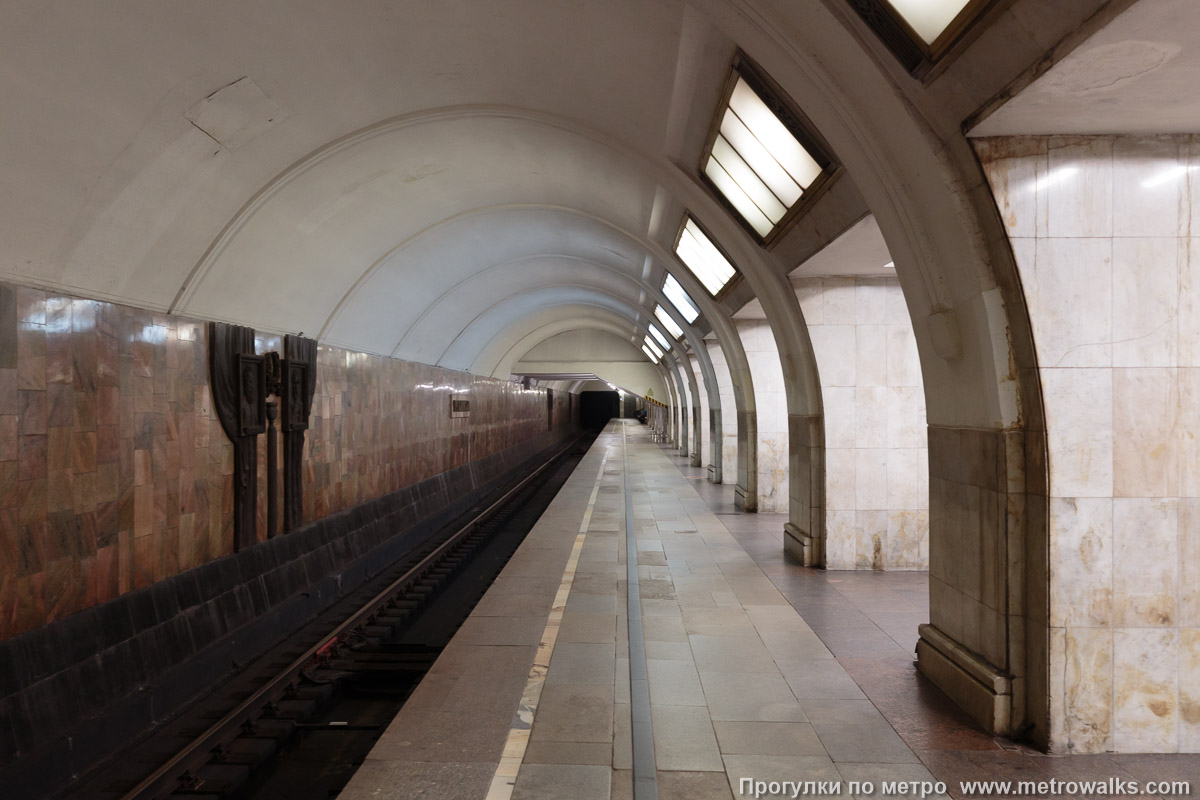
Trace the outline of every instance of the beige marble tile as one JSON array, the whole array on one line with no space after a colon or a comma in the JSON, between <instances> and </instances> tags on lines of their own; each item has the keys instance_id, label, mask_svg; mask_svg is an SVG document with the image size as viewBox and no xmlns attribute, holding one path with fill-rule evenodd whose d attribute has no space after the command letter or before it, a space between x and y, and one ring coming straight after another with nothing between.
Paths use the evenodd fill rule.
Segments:
<instances>
[{"instance_id":1,"label":"beige marble tile","mask_svg":"<svg viewBox=\"0 0 1200 800\"><path fill-rule=\"evenodd\" d=\"M884 448L888 446L888 437L890 413L889 400L891 396L889 388L885 386L860 386L853 391L854 435L853 446L859 448Z\"/></svg>"},{"instance_id":2,"label":"beige marble tile","mask_svg":"<svg viewBox=\"0 0 1200 800\"><path fill-rule=\"evenodd\" d=\"M858 387L873 386L883 386L888 384L888 348L889 344L888 333L890 329L900 326L887 326L882 324L868 325L859 324L856 328L856 378Z\"/></svg>"},{"instance_id":3,"label":"beige marble tile","mask_svg":"<svg viewBox=\"0 0 1200 800\"><path fill-rule=\"evenodd\" d=\"M887 535L886 564L891 568L921 569L926 567L928 563L929 515L928 510L916 510L902 511L888 510L887 515Z\"/></svg>"},{"instance_id":4,"label":"beige marble tile","mask_svg":"<svg viewBox=\"0 0 1200 800\"><path fill-rule=\"evenodd\" d=\"M1114 626L1169 627L1179 624L1177 601L1179 589L1180 554L1177 500L1173 498L1155 499L1117 499L1113 501L1114 576L1113 581Z\"/></svg>"},{"instance_id":5,"label":"beige marble tile","mask_svg":"<svg viewBox=\"0 0 1200 800\"><path fill-rule=\"evenodd\" d=\"M887 465L890 452L884 449L859 449L855 451L855 501L854 508L861 510L874 509L886 509L888 500L888 484Z\"/></svg>"},{"instance_id":6,"label":"beige marble tile","mask_svg":"<svg viewBox=\"0 0 1200 800\"><path fill-rule=\"evenodd\" d=\"M899 290L895 282L888 279L870 278L857 278L856 282L855 297L856 310L855 321L859 326L882 324L887 323L887 307L889 295Z\"/></svg>"},{"instance_id":7,"label":"beige marble tile","mask_svg":"<svg viewBox=\"0 0 1200 800\"><path fill-rule=\"evenodd\" d=\"M857 413L856 406L856 388L851 386L841 387L826 386L822 390L825 430L825 447L830 448L854 448L856 444Z\"/></svg>"},{"instance_id":8,"label":"beige marble tile","mask_svg":"<svg viewBox=\"0 0 1200 800\"><path fill-rule=\"evenodd\" d=\"M1064 710L1068 752L1101 752L1112 749L1113 645L1113 630L1108 628L1071 628L1066 631L1064 661Z\"/></svg>"},{"instance_id":9,"label":"beige marble tile","mask_svg":"<svg viewBox=\"0 0 1200 800\"><path fill-rule=\"evenodd\" d=\"M857 319L856 310L856 279L852 278L831 277L823 279L823 287L822 302L823 310L822 325L854 325Z\"/></svg>"},{"instance_id":10,"label":"beige marble tile","mask_svg":"<svg viewBox=\"0 0 1200 800\"><path fill-rule=\"evenodd\" d=\"M1118 628L1113 632L1114 662L1114 676L1113 747L1120 752L1171 752L1177 750L1179 715L1179 674L1178 631L1135 628Z\"/></svg>"},{"instance_id":11,"label":"beige marble tile","mask_svg":"<svg viewBox=\"0 0 1200 800\"><path fill-rule=\"evenodd\" d=\"M1175 375L1178 388L1177 415L1177 424L1174 432L1178 450L1179 497L1200 498L1200 368L1184 368L1176 370Z\"/></svg>"},{"instance_id":12,"label":"beige marble tile","mask_svg":"<svg viewBox=\"0 0 1200 800\"><path fill-rule=\"evenodd\" d=\"M1051 624L1055 626L1096 625L1111 625L1113 610L1113 533L1112 500L1100 498L1054 498L1050 504Z\"/></svg>"},{"instance_id":13,"label":"beige marble tile","mask_svg":"<svg viewBox=\"0 0 1200 800\"><path fill-rule=\"evenodd\" d=\"M928 508L928 454L925 448L895 448L887 450L887 479L886 508L890 510L915 510Z\"/></svg>"},{"instance_id":14,"label":"beige marble tile","mask_svg":"<svg viewBox=\"0 0 1200 800\"><path fill-rule=\"evenodd\" d=\"M1200 592L1195 589L1200 586L1200 499L1194 498L1178 499L1179 563L1179 586L1181 587L1179 613L1180 626L1200 628Z\"/></svg>"},{"instance_id":15,"label":"beige marble tile","mask_svg":"<svg viewBox=\"0 0 1200 800\"><path fill-rule=\"evenodd\" d=\"M818 363L822 386L855 386L857 382L856 375L857 351L854 325L824 325L811 327L809 331Z\"/></svg>"},{"instance_id":16,"label":"beige marble tile","mask_svg":"<svg viewBox=\"0 0 1200 800\"><path fill-rule=\"evenodd\" d=\"M1200 367L1200 237L1180 241L1179 269L1178 328L1179 365L1187 367ZM1191 174L1191 180L1200 181L1200 168ZM1200 214L1200 202L1195 202L1192 207ZM1200 220L1195 224L1200 225Z\"/></svg>"},{"instance_id":17,"label":"beige marble tile","mask_svg":"<svg viewBox=\"0 0 1200 800\"><path fill-rule=\"evenodd\" d=\"M889 325L887 332L887 385L892 386L920 386L922 382L920 361L915 339L910 325Z\"/></svg>"},{"instance_id":18,"label":"beige marble tile","mask_svg":"<svg viewBox=\"0 0 1200 800\"><path fill-rule=\"evenodd\" d=\"M1113 365L1117 367L1174 367L1177 363L1177 317L1180 291L1179 244L1175 238L1130 238L1112 240L1113 295Z\"/></svg>"},{"instance_id":19,"label":"beige marble tile","mask_svg":"<svg viewBox=\"0 0 1200 800\"><path fill-rule=\"evenodd\" d=\"M1112 139L1096 137L1053 137L1049 142L1048 171L1044 177L1039 177L1039 201L1044 197L1048 218L1048 235L1052 237L1110 237L1113 231L1112 196Z\"/></svg>"},{"instance_id":20,"label":"beige marble tile","mask_svg":"<svg viewBox=\"0 0 1200 800\"><path fill-rule=\"evenodd\" d=\"M1187 234L1187 221L1181 213L1186 211L1184 194L1187 188L1186 174L1178 174L1187 156L1178 139L1162 137L1117 137L1112 140L1112 212L1114 237L1174 237Z\"/></svg>"},{"instance_id":21,"label":"beige marble tile","mask_svg":"<svg viewBox=\"0 0 1200 800\"><path fill-rule=\"evenodd\" d=\"M1113 400L1112 371L1105 369L1044 369L1042 375L1048 430L1049 469L1051 481L1050 492L1057 497L1111 497L1113 489Z\"/></svg>"},{"instance_id":22,"label":"beige marble tile","mask_svg":"<svg viewBox=\"0 0 1200 800\"><path fill-rule=\"evenodd\" d=\"M851 449L839 449L831 448L826 450L826 501L828 510L853 510L856 506L856 451ZM851 516L851 526L854 521Z\"/></svg>"},{"instance_id":23,"label":"beige marble tile","mask_svg":"<svg viewBox=\"0 0 1200 800\"><path fill-rule=\"evenodd\" d=\"M855 567L859 569L869 569L880 570L888 568L889 564L887 560L888 546L888 510L858 510L856 514L855 553Z\"/></svg>"},{"instance_id":24,"label":"beige marble tile","mask_svg":"<svg viewBox=\"0 0 1200 800\"><path fill-rule=\"evenodd\" d=\"M1034 269L1022 274L1040 364L1043 369L1066 367L1106 367L1112 364L1112 243L1110 239L1087 238L1037 239Z\"/></svg>"},{"instance_id":25,"label":"beige marble tile","mask_svg":"<svg viewBox=\"0 0 1200 800\"><path fill-rule=\"evenodd\" d=\"M1039 156L989 159L984 162L986 175L997 201L998 207L1008 235L1014 238L1026 237L1031 238L1037 235L1037 180L1039 175L1044 175L1048 167L1045 154Z\"/></svg>"},{"instance_id":26,"label":"beige marble tile","mask_svg":"<svg viewBox=\"0 0 1200 800\"><path fill-rule=\"evenodd\" d=\"M887 437L886 446L890 448L926 448L928 437L924 393L922 387L887 387Z\"/></svg>"},{"instance_id":27,"label":"beige marble tile","mask_svg":"<svg viewBox=\"0 0 1200 800\"><path fill-rule=\"evenodd\" d=\"M1175 429L1178 389L1174 370L1165 368L1114 369L1112 373L1113 399L1114 497L1168 497L1177 495L1179 474L1179 449Z\"/></svg>"},{"instance_id":28,"label":"beige marble tile","mask_svg":"<svg viewBox=\"0 0 1200 800\"><path fill-rule=\"evenodd\" d=\"M1200 752L1200 628L1188 627L1179 630L1179 690L1179 748L1180 752L1195 753Z\"/></svg>"},{"instance_id":29,"label":"beige marble tile","mask_svg":"<svg viewBox=\"0 0 1200 800\"><path fill-rule=\"evenodd\" d=\"M897 279L889 278L885 280L889 289L887 299L887 325L906 325L911 327L912 320L906 300Z\"/></svg>"},{"instance_id":30,"label":"beige marble tile","mask_svg":"<svg viewBox=\"0 0 1200 800\"><path fill-rule=\"evenodd\" d=\"M809 327L824 325L823 307L824 279L817 278L793 279L793 286L806 323Z\"/></svg>"}]
</instances>

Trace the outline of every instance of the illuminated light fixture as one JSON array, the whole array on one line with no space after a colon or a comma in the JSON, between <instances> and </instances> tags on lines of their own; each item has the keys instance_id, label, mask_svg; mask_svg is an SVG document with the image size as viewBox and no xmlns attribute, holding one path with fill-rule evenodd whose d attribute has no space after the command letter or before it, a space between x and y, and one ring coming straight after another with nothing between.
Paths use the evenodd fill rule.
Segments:
<instances>
[{"instance_id":1,"label":"illuminated light fixture","mask_svg":"<svg viewBox=\"0 0 1200 800\"><path fill-rule=\"evenodd\" d=\"M931 46L936 42L938 38L970 3L970 0L887 0L888 4L898 12L922 41Z\"/></svg>"},{"instance_id":2,"label":"illuminated light fixture","mask_svg":"<svg viewBox=\"0 0 1200 800\"><path fill-rule=\"evenodd\" d=\"M645 346L646 346L660 359L664 356L663 350L659 348L648 334L644 339Z\"/></svg>"},{"instance_id":3,"label":"illuminated light fixture","mask_svg":"<svg viewBox=\"0 0 1200 800\"><path fill-rule=\"evenodd\" d=\"M670 343L664 334L654 325L650 323L649 328L649 332L653 337L661 346L664 351L670 349Z\"/></svg>"},{"instance_id":4,"label":"illuminated light fixture","mask_svg":"<svg viewBox=\"0 0 1200 800\"><path fill-rule=\"evenodd\" d=\"M643 345L642 348L643 351L651 361L655 364L659 364L659 359L647 346Z\"/></svg>"},{"instance_id":5,"label":"illuminated light fixture","mask_svg":"<svg viewBox=\"0 0 1200 800\"><path fill-rule=\"evenodd\" d=\"M704 176L745 225L764 243L769 243L794 216L791 212L802 205L801 199L816 190L832 170L831 161L804 127L799 114L790 110L769 87L769 81L743 58L739 57L730 78L701 163Z\"/></svg>"},{"instance_id":6,"label":"illuminated light fixture","mask_svg":"<svg viewBox=\"0 0 1200 800\"><path fill-rule=\"evenodd\" d=\"M974 24L990 6L995 5L995 0L849 0L850 4L911 73L918 77L925 77L953 46L964 40L970 30L978 28Z\"/></svg>"},{"instance_id":7,"label":"illuminated light fixture","mask_svg":"<svg viewBox=\"0 0 1200 800\"><path fill-rule=\"evenodd\" d=\"M657 305L655 311L655 316L663 325L672 336L677 339L683 336L683 331L675 322L661 305Z\"/></svg>"},{"instance_id":8,"label":"illuminated light fixture","mask_svg":"<svg viewBox=\"0 0 1200 800\"><path fill-rule=\"evenodd\" d=\"M894 261L890 261L884 265L884 269L893 269L895 268Z\"/></svg>"},{"instance_id":9,"label":"illuminated light fixture","mask_svg":"<svg viewBox=\"0 0 1200 800\"><path fill-rule=\"evenodd\" d=\"M685 217L685 222L680 232L674 251L714 298L737 273L733 266L692 218Z\"/></svg>"},{"instance_id":10,"label":"illuminated light fixture","mask_svg":"<svg viewBox=\"0 0 1200 800\"><path fill-rule=\"evenodd\" d=\"M688 294L673 276L668 274L662 288L667 298L681 315L689 324L695 321L699 316L699 312Z\"/></svg>"}]
</instances>

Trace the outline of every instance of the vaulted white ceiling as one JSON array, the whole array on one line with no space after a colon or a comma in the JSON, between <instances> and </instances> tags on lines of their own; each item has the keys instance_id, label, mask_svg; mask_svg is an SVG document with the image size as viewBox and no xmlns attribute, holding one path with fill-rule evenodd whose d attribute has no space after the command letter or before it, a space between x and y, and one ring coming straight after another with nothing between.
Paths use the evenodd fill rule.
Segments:
<instances>
[{"instance_id":1,"label":"vaulted white ceiling","mask_svg":"<svg viewBox=\"0 0 1200 800\"><path fill-rule=\"evenodd\" d=\"M715 97L733 45L705 36L679 47L689 12L682 3L615 0L592 4L538 2L326 2L194 3L177 0L128 0L119 9L5 1L0 34L0 240L0 277L187 315L237 322L276 332L301 332L338 345L459 368L477 368L481 353L524 338L532 314L544 324L591 308L625 320L630 337L650 315L665 268L646 249L651 241L667 249L683 208L645 168L645 158L678 155L686 128L702 131L707 122L689 113L697 85Z\"/></svg>"}]
</instances>

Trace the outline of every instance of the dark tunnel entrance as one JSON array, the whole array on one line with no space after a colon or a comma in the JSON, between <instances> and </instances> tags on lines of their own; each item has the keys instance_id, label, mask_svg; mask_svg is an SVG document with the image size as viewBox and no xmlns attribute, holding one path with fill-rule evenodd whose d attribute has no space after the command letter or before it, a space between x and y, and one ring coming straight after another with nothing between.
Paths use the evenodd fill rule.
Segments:
<instances>
[{"instance_id":1,"label":"dark tunnel entrance","mask_svg":"<svg viewBox=\"0 0 1200 800\"><path fill-rule=\"evenodd\" d=\"M601 430L611 418L620 416L620 410L619 397L617 391L585 391L580 394L580 423L585 429Z\"/></svg>"}]
</instances>

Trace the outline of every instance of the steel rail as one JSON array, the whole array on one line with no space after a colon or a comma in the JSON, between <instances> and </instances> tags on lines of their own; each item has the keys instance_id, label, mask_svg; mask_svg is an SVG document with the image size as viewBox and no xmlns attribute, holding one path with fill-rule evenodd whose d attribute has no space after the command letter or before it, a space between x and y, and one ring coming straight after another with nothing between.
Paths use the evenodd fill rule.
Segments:
<instances>
[{"instance_id":1,"label":"steel rail","mask_svg":"<svg viewBox=\"0 0 1200 800\"><path fill-rule=\"evenodd\" d=\"M350 617L206 730L133 788L122 796L120 800L139 800L168 787L167 796L175 791L180 778L192 769L201 767L211 759L213 750L240 731L245 724L258 716L262 707L274 701L301 672L308 663L345 633L358 627L368 620L409 582L416 577L495 512L505 503L578 443L581 437L576 438L452 534L439 546L375 596Z\"/></svg>"}]
</instances>

